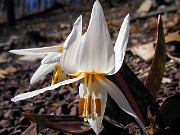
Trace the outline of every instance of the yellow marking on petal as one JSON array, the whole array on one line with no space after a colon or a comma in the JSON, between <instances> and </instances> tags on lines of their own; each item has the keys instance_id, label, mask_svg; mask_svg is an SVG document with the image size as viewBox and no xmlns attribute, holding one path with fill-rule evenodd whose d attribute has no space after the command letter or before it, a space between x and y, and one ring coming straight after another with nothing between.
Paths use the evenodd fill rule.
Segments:
<instances>
[{"instance_id":1,"label":"yellow marking on petal","mask_svg":"<svg viewBox=\"0 0 180 135\"><path fill-rule=\"evenodd\" d=\"M98 98L95 99L96 108L96 112L99 117L101 114L101 100Z\"/></svg>"},{"instance_id":2,"label":"yellow marking on petal","mask_svg":"<svg viewBox=\"0 0 180 135\"><path fill-rule=\"evenodd\" d=\"M71 76L76 77L80 75L81 73L82 75L82 72L77 72L73 74L71 74ZM83 73L83 74L84 74L85 73Z\"/></svg>"},{"instance_id":3,"label":"yellow marking on petal","mask_svg":"<svg viewBox=\"0 0 180 135\"><path fill-rule=\"evenodd\" d=\"M85 102L85 98L80 98L79 101L79 114L83 114L85 107L84 109L85 105L84 107Z\"/></svg>"},{"instance_id":4,"label":"yellow marking on petal","mask_svg":"<svg viewBox=\"0 0 180 135\"><path fill-rule=\"evenodd\" d=\"M91 114L92 110L91 112L91 108L92 96L88 96L88 103L87 108L88 114Z\"/></svg>"}]
</instances>

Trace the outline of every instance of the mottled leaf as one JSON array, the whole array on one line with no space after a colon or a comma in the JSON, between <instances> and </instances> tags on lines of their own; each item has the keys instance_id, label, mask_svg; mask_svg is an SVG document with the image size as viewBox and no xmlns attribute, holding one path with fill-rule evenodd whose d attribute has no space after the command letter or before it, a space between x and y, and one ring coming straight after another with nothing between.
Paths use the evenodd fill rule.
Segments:
<instances>
[{"instance_id":1,"label":"mottled leaf","mask_svg":"<svg viewBox=\"0 0 180 135\"><path fill-rule=\"evenodd\" d=\"M45 115L39 115L31 113L26 112L22 114L31 121L36 123L42 126L59 131L67 133L76 134L81 134L87 132L89 129L90 131L90 125L87 123L85 123L83 118L74 116L61 116Z\"/></svg>"},{"instance_id":2,"label":"mottled leaf","mask_svg":"<svg viewBox=\"0 0 180 135\"><path fill-rule=\"evenodd\" d=\"M162 121L158 110L159 106L158 104L144 85L131 70L125 62L124 62L119 72L109 78L112 81L117 85L124 94L128 100L131 106L141 120L144 124L146 126L150 125L150 121L147 116L147 111L149 107L150 109L150 110L154 117L156 114L156 117L157 121L161 128L162 127L163 127ZM119 108L118 109L117 105L112 99L108 98L107 104L106 111L105 115L109 117L109 118L117 121L119 121L115 123L121 122L120 123L124 121L123 117L125 117L125 120L128 121L133 119L129 116L125 115L123 111Z\"/></svg>"},{"instance_id":3,"label":"mottled leaf","mask_svg":"<svg viewBox=\"0 0 180 135\"><path fill-rule=\"evenodd\" d=\"M145 84L146 88L150 91L154 98L157 99L159 91L163 77L165 69L166 55L165 40L164 36L163 25L162 20L160 15L158 18L157 35L157 41L156 46L155 53L150 70L147 77Z\"/></svg>"}]
</instances>

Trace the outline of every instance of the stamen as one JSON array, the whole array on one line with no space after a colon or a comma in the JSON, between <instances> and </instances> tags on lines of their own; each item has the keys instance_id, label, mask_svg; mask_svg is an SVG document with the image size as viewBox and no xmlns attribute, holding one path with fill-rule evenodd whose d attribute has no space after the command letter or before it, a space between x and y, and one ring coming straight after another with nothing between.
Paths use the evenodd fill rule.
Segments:
<instances>
[{"instance_id":1,"label":"stamen","mask_svg":"<svg viewBox=\"0 0 180 135\"><path fill-rule=\"evenodd\" d=\"M58 76L58 71L57 69L53 82L52 80L53 85L57 82Z\"/></svg>"},{"instance_id":2,"label":"stamen","mask_svg":"<svg viewBox=\"0 0 180 135\"><path fill-rule=\"evenodd\" d=\"M91 114L91 118L94 120L95 119L94 114L94 99L92 99L91 108L92 113Z\"/></svg>"},{"instance_id":3,"label":"stamen","mask_svg":"<svg viewBox=\"0 0 180 135\"><path fill-rule=\"evenodd\" d=\"M85 96L87 92L87 77L85 72L85 75L83 79L83 89L84 91L83 96Z\"/></svg>"},{"instance_id":4,"label":"stamen","mask_svg":"<svg viewBox=\"0 0 180 135\"><path fill-rule=\"evenodd\" d=\"M94 93L97 98L99 95L98 87L98 83L96 77L94 75Z\"/></svg>"},{"instance_id":5,"label":"stamen","mask_svg":"<svg viewBox=\"0 0 180 135\"><path fill-rule=\"evenodd\" d=\"M101 100L98 98L95 99L96 107L96 112L99 117L101 114Z\"/></svg>"},{"instance_id":6,"label":"stamen","mask_svg":"<svg viewBox=\"0 0 180 135\"><path fill-rule=\"evenodd\" d=\"M84 108L82 116L85 117L86 117L86 113L87 105L87 100L85 98Z\"/></svg>"},{"instance_id":7,"label":"stamen","mask_svg":"<svg viewBox=\"0 0 180 135\"><path fill-rule=\"evenodd\" d=\"M92 96L88 96L88 104L87 108L88 114L91 114L92 110L91 112L91 108Z\"/></svg>"},{"instance_id":8,"label":"stamen","mask_svg":"<svg viewBox=\"0 0 180 135\"><path fill-rule=\"evenodd\" d=\"M79 101L79 114L83 114L85 107L84 109L85 105L84 107L85 102L85 98L80 98Z\"/></svg>"},{"instance_id":9,"label":"stamen","mask_svg":"<svg viewBox=\"0 0 180 135\"><path fill-rule=\"evenodd\" d=\"M72 83L72 87L75 88L76 88L76 83L74 83L76 82Z\"/></svg>"},{"instance_id":10,"label":"stamen","mask_svg":"<svg viewBox=\"0 0 180 135\"><path fill-rule=\"evenodd\" d=\"M62 74L63 72L61 67L58 67L58 82L61 82L62 80Z\"/></svg>"},{"instance_id":11,"label":"stamen","mask_svg":"<svg viewBox=\"0 0 180 135\"><path fill-rule=\"evenodd\" d=\"M61 54L64 49L64 47L60 47L58 50Z\"/></svg>"},{"instance_id":12,"label":"stamen","mask_svg":"<svg viewBox=\"0 0 180 135\"><path fill-rule=\"evenodd\" d=\"M54 68L52 80L51 85L55 84L55 76L58 69L58 65L57 64Z\"/></svg>"}]
</instances>

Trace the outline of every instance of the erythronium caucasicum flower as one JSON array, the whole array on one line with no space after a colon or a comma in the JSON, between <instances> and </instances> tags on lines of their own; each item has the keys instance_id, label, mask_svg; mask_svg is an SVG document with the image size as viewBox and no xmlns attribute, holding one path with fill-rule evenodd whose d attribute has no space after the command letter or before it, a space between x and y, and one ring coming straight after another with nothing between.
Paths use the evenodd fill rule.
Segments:
<instances>
[{"instance_id":1,"label":"erythronium caucasicum flower","mask_svg":"<svg viewBox=\"0 0 180 135\"><path fill-rule=\"evenodd\" d=\"M60 60L63 48L63 45L59 45L50 47L36 48L26 49L12 50L9 52L20 55L29 55L30 58L33 55L46 55L41 62L41 64L34 74L33 75L30 81L30 84L34 83L38 81L43 77L54 70L52 82L52 85L55 81L55 73L60 73L62 70L61 71ZM47 60L48 59L50 59L51 57L53 61L52 63L48 63ZM58 74L59 79L62 76Z\"/></svg>"},{"instance_id":2,"label":"erythronium caucasicum flower","mask_svg":"<svg viewBox=\"0 0 180 135\"><path fill-rule=\"evenodd\" d=\"M72 83L79 80L81 81L79 88L80 99L79 102L79 111L85 119L87 119L96 134L99 134L101 125L105 110L107 99L107 92L112 97L122 110L133 116L141 127L144 133L147 134L145 127L141 121L131 107L126 98L117 86L112 82L105 77L114 74L119 71L123 61L128 40L129 32L129 15L126 16L120 29L119 34L114 47L110 38L109 32L107 26L102 8L98 0L96 0L93 6L91 17L88 28L86 33L82 37L82 17L80 17L76 24L76 30L72 32L71 36L68 38L66 46L65 46L61 57L61 65L64 72L74 77L70 79L60 82L48 87L30 92L25 93L18 95L11 100L14 102L28 98L32 97L38 94L46 91L51 90L63 85Z\"/></svg>"},{"instance_id":3,"label":"erythronium caucasicum flower","mask_svg":"<svg viewBox=\"0 0 180 135\"><path fill-rule=\"evenodd\" d=\"M79 17L74 24L74 26L71 32L65 41L64 44L60 44L55 46L47 47L38 48L24 49L11 50L10 52L19 55L29 55L30 57L33 55L46 55L41 62L41 64L40 66L33 75L30 81L30 85L31 84L38 81L43 77L54 70L53 74L52 81L51 85L56 84L54 83L59 82L65 79L67 75L64 73L61 67L60 61L61 59L62 52L64 48L64 46L68 43L69 39L74 32L78 28L76 28L78 21L81 18Z\"/></svg>"}]
</instances>

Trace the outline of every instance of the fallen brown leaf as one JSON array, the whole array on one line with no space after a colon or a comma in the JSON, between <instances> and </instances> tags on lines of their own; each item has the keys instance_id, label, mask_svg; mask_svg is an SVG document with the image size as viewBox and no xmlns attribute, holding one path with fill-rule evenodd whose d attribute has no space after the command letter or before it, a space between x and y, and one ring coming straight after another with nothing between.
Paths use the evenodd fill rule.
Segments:
<instances>
[{"instance_id":1,"label":"fallen brown leaf","mask_svg":"<svg viewBox=\"0 0 180 135\"><path fill-rule=\"evenodd\" d=\"M37 124L36 123L32 123L22 134L23 135L37 135L37 126L36 128Z\"/></svg>"},{"instance_id":2,"label":"fallen brown leaf","mask_svg":"<svg viewBox=\"0 0 180 135\"><path fill-rule=\"evenodd\" d=\"M168 34L169 35L165 36L165 43L168 43L174 41L180 42L180 36L179 31L176 31L176 32Z\"/></svg>"},{"instance_id":3,"label":"fallen brown leaf","mask_svg":"<svg viewBox=\"0 0 180 135\"><path fill-rule=\"evenodd\" d=\"M0 75L7 75L9 73L5 70L0 69Z\"/></svg>"},{"instance_id":4,"label":"fallen brown leaf","mask_svg":"<svg viewBox=\"0 0 180 135\"><path fill-rule=\"evenodd\" d=\"M137 11L138 15L140 13L147 13L150 9L152 5L152 0L144 0L143 3L142 3Z\"/></svg>"},{"instance_id":5,"label":"fallen brown leaf","mask_svg":"<svg viewBox=\"0 0 180 135\"><path fill-rule=\"evenodd\" d=\"M129 50L134 54L132 55L137 55L138 56L144 60L147 61L149 61L153 58L155 51L153 44L154 46L154 42L150 42L150 43L139 45L134 46L128 49Z\"/></svg>"},{"instance_id":6,"label":"fallen brown leaf","mask_svg":"<svg viewBox=\"0 0 180 135\"><path fill-rule=\"evenodd\" d=\"M163 78L162 81L163 84L167 83L171 83L171 79L167 78Z\"/></svg>"},{"instance_id":7,"label":"fallen brown leaf","mask_svg":"<svg viewBox=\"0 0 180 135\"><path fill-rule=\"evenodd\" d=\"M14 67L9 67L4 71L7 71L9 73L14 73L18 70Z\"/></svg>"}]
</instances>

